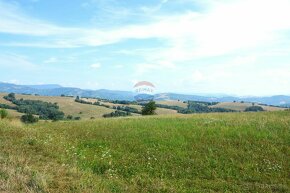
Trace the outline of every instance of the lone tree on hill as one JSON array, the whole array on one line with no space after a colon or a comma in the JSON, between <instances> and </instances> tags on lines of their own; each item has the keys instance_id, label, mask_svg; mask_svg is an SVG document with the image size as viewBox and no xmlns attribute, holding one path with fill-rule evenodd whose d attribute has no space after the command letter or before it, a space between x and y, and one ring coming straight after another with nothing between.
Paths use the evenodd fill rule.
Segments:
<instances>
[{"instance_id":1,"label":"lone tree on hill","mask_svg":"<svg viewBox=\"0 0 290 193\"><path fill-rule=\"evenodd\" d=\"M151 101L148 103L144 106L143 105L142 111L142 115L153 115L157 113L155 113L156 107L156 105L154 101Z\"/></svg>"},{"instance_id":2,"label":"lone tree on hill","mask_svg":"<svg viewBox=\"0 0 290 193\"><path fill-rule=\"evenodd\" d=\"M9 92L8 97L11 98L15 99L15 93L10 93Z\"/></svg>"}]
</instances>

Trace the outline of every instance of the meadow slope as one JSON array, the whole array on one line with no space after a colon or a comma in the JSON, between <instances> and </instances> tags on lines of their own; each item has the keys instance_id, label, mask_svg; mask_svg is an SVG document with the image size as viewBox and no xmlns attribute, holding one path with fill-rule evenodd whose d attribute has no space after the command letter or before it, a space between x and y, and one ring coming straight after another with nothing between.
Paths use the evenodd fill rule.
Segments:
<instances>
[{"instance_id":1,"label":"meadow slope","mask_svg":"<svg viewBox=\"0 0 290 193\"><path fill-rule=\"evenodd\" d=\"M96 99L89 99L83 98L81 99L93 103L99 101L100 103L101 104L110 106L111 108L121 106L126 106L134 108L140 111L141 113L142 107L141 105L129 104L119 104L107 102L103 102ZM163 108L156 108L156 111L155 111L157 115L166 115L173 114L177 114L179 113L175 110ZM184 107L188 105L181 102L170 103L162 102L157 101L156 103L159 104L183 104Z\"/></svg>"},{"instance_id":2,"label":"meadow slope","mask_svg":"<svg viewBox=\"0 0 290 193\"><path fill-rule=\"evenodd\" d=\"M57 103L61 111L65 113L66 116L71 115L75 117L80 117L83 119L90 119L91 117L98 118L102 117L105 114L113 112L114 110L99 106L84 104L79 103L75 102L75 98L69 97L48 96L43 96L25 95L21 95L17 94L16 97L17 99L21 99L21 98L29 100L39 100L47 102L56 103Z\"/></svg>"},{"instance_id":3,"label":"meadow slope","mask_svg":"<svg viewBox=\"0 0 290 193\"><path fill-rule=\"evenodd\" d=\"M224 113L189 115L173 115L87 120L89 121L53 122L40 122L34 125L25 125L15 120L0 120L0 192L262 192L289 192L289 170L290 112L235 113Z\"/></svg>"},{"instance_id":4,"label":"meadow slope","mask_svg":"<svg viewBox=\"0 0 290 193\"><path fill-rule=\"evenodd\" d=\"M253 106L253 103L245 102L244 103L238 102L223 102L210 106L213 108L222 108L229 109L237 111L245 111L246 109L247 108ZM263 108L266 111L284 111L285 109L285 108L270 106L260 105L256 103L254 103L255 106L259 106Z\"/></svg>"},{"instance_id":5,"label":"meadow slope","mask_svg":"<svg viewBox=\"0 0 290 193\"><path fill-rule=\"evenodd\" d=\"M40 100L46 102L57 103L61 111L65 113L66 116L71 115L75 117L81 117L81 119L85 119L98 118L102 117L105 113L106 114L116 111L114 109L106 108L107 107L85 104L83 104L75 102L75 98L71 97L49 96L40 96L28 95L16 94L16 98L19 99L24 98L22 99L31 100ZM157 108L155 112L159 115L174 114L178 114L176 110L167 109L163 108ZM140 112L142 108L142 106L138 105L133 105L115 104L107 102L101 102L101 104L107 105L111 107L116 106L127 106L138 109ZM0 93L0 104L7 104L11 106L16 106L10 102L4 99L3 97L7 95L7 93ZM86 101L93 102L99 101L95 99L89 99L83 98L81 99ZM19 116L16 111L11 110L11 115L17 115L16 117L20 117ZM131 114L135 116L139 114Z\"/></svg>"}]
</instances>

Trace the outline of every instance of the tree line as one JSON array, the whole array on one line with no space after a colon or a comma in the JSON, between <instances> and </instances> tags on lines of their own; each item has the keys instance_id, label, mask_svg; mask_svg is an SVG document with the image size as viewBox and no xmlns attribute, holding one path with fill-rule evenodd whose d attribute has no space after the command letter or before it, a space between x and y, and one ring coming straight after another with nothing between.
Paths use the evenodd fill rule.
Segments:
<instances>
[{"instance_id":1,"label":"tree line","mask_svg":"<svg viewBox=\"0 0 290 193\"><path fill-rule=\"evenodd\" d=\"M127 112L116 110L118 111L116 111L106 114L103 115L104 118L119 117L131 116L133 115L129 112Z\"/></svg>"},{"instance_id":2,"label":"tree line","mask_svg":"<svg viewBox=\"0 0 290 193\"><path fill-rule=\"evenodd\" d=\"M123 111L127 112L131 114L132 113L141 114L141 112L137 109L132 107L124 106L115 106L111 107L110 105L102 104L100 101L92 102L81 99L78 95L75 100L75 102L92 105L100 106L112 109L119 111ZM101 101L104 102L109 102L115 104L130 104L130 102L128 101L122 101L114 100L114 101L102 99ZM122 116L124 115L119 113L118 111L116 114L117 115L121 114L120 115ZM108 117L109 117L109 115L105 115ZM113 115L114 117L116 116L114 115ZM119 102L121 103L116 103Z\"/></svg>"},{"instance_id":3,"label":"tree line","mask_svg":"<svg viewBox=\"0 0 290 193\"><path fill-rule=\"evenodd\" d=\"M57 103L44 102L39 100L32 100L16 99L15 94L11 93L6 96L3 98L11 102L16 105L15 107L7 106L5 106L9 108L7 109L12 109L16 110L21 113L24 113L28 115L38 115L40 120L41 119L48 120L53 120L55 121L64 119L64 113L60 111L58 106Z\"/></svg>"},{"instance_id":4,"label":"tree line","mask_svg":"<svg viewBox=\"0 0 290 193\"><path fill-rule=\"evenodd\" d=\"M218 104L218 102L208 102L192 101L188 101L187 104L187 108L182 107L178 106L174 106L162 104L156 104L157 107L164 108L168 109L175 110L179 113L184 114L201 113L219 112L236 112L233 110L222 108L212 108L209 106Z\"/></svg>"}]
</instances>

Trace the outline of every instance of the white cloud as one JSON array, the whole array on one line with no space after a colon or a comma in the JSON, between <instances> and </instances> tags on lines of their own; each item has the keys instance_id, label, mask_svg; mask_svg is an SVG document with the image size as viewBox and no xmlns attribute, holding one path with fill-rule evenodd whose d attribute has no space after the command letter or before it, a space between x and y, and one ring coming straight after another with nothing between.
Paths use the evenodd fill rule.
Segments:
<instances>
[{"instance_id":1,"label":"white cloud","mask_svg":"<svg viewBox=\"0 0 290 193\"><path fill-rule=\"evenodd\" d=\"M180 67L179 71L181 75L179 79L172 79L172 84L176 83L178 89L183 92L213 93L223 93L239 95L273 95L273 93L280 94L289 94L290 79L289 78L290 70L288 61L277 61L274 66L268 62L268 58L264 58L264 56L244 55L246 56L236 56L223 63L214 63L207 65Z\"/></svg>"},{"instance_id":2,"label":"white cloud","mask_svg":"<svg viewBox=\"0 0 290 193\"><path fill-rule=\"evenodd\" d=\"M159 7L143 7L143 11L155 12L148 22L112 28L108 25L106 29L65 27L30 17L15 5L0 0L0 33L19 34L30 36L30 42L21 42L1 41L2 45L35 47L64 48L87 46L97 46L117 43L127 39L138 39L155 38L162 41L158 48L147 47L131 50L124 45L118 53L130 56L142 56L144 61L134 66L137 75L141 75L151 70L175 70L179 67L185 71L178 71L178 74L187 73L188 77L184 82L191 82L193 85L207 83L200 88L216 92L224 90L230 93L248 93L255 92L259 88L265 87L265 82L272 82L267 90L259 89L259 92L263 93L280 90L289 90L289 86L285 86L289 81L289 63L279 61L276 65L263 62L260 57L273 56L288 57L290 48L289 40L290 22L290 0L209 0L204 3L205 9L200 12L189 11L173 15L163 15L158 12ZM33 65L28 59L8 56L10 61L14 60L15 65ZM201 66L200 59L210 59L216 56L227 56L226 60L206 63ZM89 67L97 69L102 66L96 62ZM3 56L1 65L3 66L7 56ZM34 36L42 36L40 41L39 38L33 39ZM185 68L184 62L191 63ZM121 65L116 65L115 68L121 68ZM52 58L46 62L54 62ZM199 60L197 66L195 60ZM12 64L12 62L4 64Z\"/></svg>"},{"instance_id":3,"label":"white cloud","mask_svg":"<svg viewBox=\"0 0 290 193\"><path fill-rule=\"evenodd\" d=\"M4 33L17 34L31 35L35 36L56 35L57 35L70 31L72 31L72 29L68 29L48 23L49 22L44 22L28 16L24 13L22 11L18 6L18 5L12 2L13 3L9 3L2 1L0 1L0 32Z\"/></svg>"},{"instance_id":4,"label":"white cloud","mask_svg":"<svg viewBox=\"0 0 290 193\"><path fill-rule=\"evenodd\" d=\"M37 68L37 65L31 62L28 57L21 55L9 53L3 53L5 54L0 54L0 65L1 69L7 68L8 69L19 69L28 70L33 70Z\"/></svg>"},{"instance_id":5,"label":"white cloud","mask_svg":"<svg viewBox=\"0 0 290 193\"><path fill-rule=\"evenodd\" d=\"M59 60L55 57L52 57L48 58L48 59L43 62L45 63L55 63Z\"/></svg>"},{"instance_id":6,"label":"white cloud","mask_svg":"<svg viewBox=\"0 0 290 193\"><path fill-rule=\"evenodd\" d=\"M231 1L234 3L219 3L208 12L203 13L189 12L183 14L171 16L161 16L147 24L124 26L117 29L106 30L102 30L83 28L68 28L62 27L32 18L24 14L15 6L0 1L2 8L0 14L0 31L7 33L48 36L57 35L63 38L60 40L53 40L54 46L58 47L83 46L87 45L92 46L115 43L128 38L137 38L141 39L148 38L161 38L169 40L173 45L170 51L179 51L175 57L179 58L184 57L191 57L201 55L221 54L239 48L255 46L266 41L272 41L277 37L275 33L277 31L290 28L290 15L288 10L290 9L290 2L286 0L245 0L243 1ZM41 46L46 43L36 42L27 45L31 46ZM192 48L185 53L184 48ZM181 55L179 50L183 50ZM193 51L195 53L188 53Z\"/></svg>"},{"instance_id":7,"label":"white cloud","mask_svg":"<svg viewBox=\"0 0 290 193\"><path fill-rule=\"evenodd\" d=\"M90 68L97 69L101 67L101 64L100 63L96 63L89 66L92 67Z\"/></svg>"},{"instance_id":8,"label":"white cloud","mask_svg":"<svg viewBox=\"0 0 290 193\"><path fill-rule=\"evenodd\" d=\"M16 79L11 79L13 80L3 81L5 83L17 84L21 84L21 82L20 81Z\"/></svg>"},{"instance_id":9,"label":"white cloud","mask_svg":"<svg viewBox=\"0 0 290 193\"><path fill-rule=\"evenodd\" d=\"M165 61L153 61L156 63L145 63L137 64L136 67L135 71L135 75L140 76L152 70L164 70L164 69L168 70L172 70L176 68L176 65L172 63Z\"/></svg>"},{"instance_id":10,"label":"white cloud","mask_svg":"<svg viewBox=\"0 0 290 193\"><path fill-rule=\"evenodd\" d=\"M86 85L82 85L82 88L93 89L98 89L100 85L98 82L95 82L89 81L84 84Z\"/></svg>"},{"instance_id":11,"label":"white cloud","mask_svg":"<svg viewBox=\"0 0 290 193\"><path fill-rule=\"evenodd\" d=\"M205 75L201 72L199 70L195 70L192 74L191 80L194 82L199 82L207 80L206 79Z\"/></svg>"},{"instance_id":12,"label":"white cloud","mask_svg":"<svg viewBox=\"0 0 290 193\"><path fill-rule=\"evenodd\" d=\"M118 64L120 65L115 65L114 68L119 69L124 68L124 65Z\"/></svg>"},{"instance_id":13,"label":"white cloud","mask_svg":"<svg viewBox=\"0 0 290 193\"><path fill-rule=\"evenodd\" d=\"M232 1L216 1L218 2L209 1L208 6L211 8L206 12L199 13L195 12L187 12L179 15L167 16L157 15L151 23L125 26L114 29L101 30L97 29L81 28L66 28L35 19L26 15L16 6L0 1L0 32L22 34L34 36L47 36L48 39L28 43L18 42L8 42L3 45L20 46L51 47L65 47L96 46L115 43L119 42L125 39L134 39L157 38L167 40L169 46L165 47L157 52L150 54L156 60L166 60L171 63L188 60L199 57L204 57L228 54L238 50L253 48L276 43L279 40L285 38L281 31L290 29L290 2L287 0L246 0L240 1L234 0ZM160 3L166 3L166 1Z\"/></svg>"}]
</instances>

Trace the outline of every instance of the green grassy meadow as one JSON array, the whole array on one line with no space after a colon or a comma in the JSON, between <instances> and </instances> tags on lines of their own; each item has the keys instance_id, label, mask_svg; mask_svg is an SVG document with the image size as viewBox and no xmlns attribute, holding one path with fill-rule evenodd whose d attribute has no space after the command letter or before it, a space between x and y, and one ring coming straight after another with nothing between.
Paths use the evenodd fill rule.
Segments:
<instances>
[{"instance_id":1,"label":"green grassy meadow","mask_svg":"<svg viewBox=\"0 0 290 193\"><path fill-rule=\"evenodd\" d=\"M290 137L290 111L285 111L277 112L245 113L227 113L180 115L172 115L86 120L79 121L41 122L31 125L25 125L14 119L0 120L0 192L262 192L289 192L290 181L289 177Z\"/></svg>"}]
</instances>

